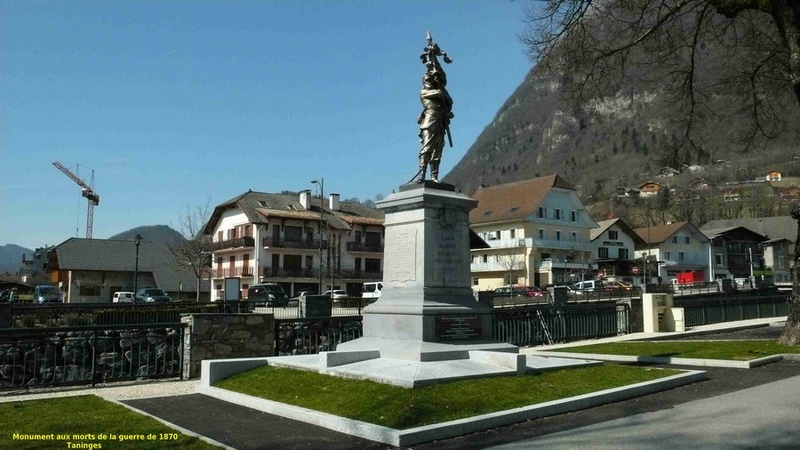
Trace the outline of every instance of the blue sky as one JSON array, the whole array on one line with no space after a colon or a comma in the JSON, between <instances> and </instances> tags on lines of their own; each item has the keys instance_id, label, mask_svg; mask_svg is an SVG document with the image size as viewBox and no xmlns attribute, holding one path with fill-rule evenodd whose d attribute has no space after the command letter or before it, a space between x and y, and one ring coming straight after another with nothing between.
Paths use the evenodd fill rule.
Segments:
<instances>
[{"instance_id":1,"label":"blue sky","mask_svg":"<svg viewBox=\"0 0 800 450\"><path fill-rule=\"evenodd\" d=\"M105 238L137 226L165 224L177 229L186 211L210 203L211 207L251 189L266 192L315 189L311 179L324 178L325 193L364 200L387 195L414 176L419 148L416 119L421 109L418 96L424 68L419 59L427 30L455 62L445 66L455 114L451 127L455 147L445 149L441 174L449 173L532 67L518 39L526 3L505 0L487 1L24 1L0 0L0 244L14 243L31 249L85 235L87 204L77 185L51 164L57 160L88 182L92 176L101 203L94 210L93 238Z\"/></svg>"}]
</instances>

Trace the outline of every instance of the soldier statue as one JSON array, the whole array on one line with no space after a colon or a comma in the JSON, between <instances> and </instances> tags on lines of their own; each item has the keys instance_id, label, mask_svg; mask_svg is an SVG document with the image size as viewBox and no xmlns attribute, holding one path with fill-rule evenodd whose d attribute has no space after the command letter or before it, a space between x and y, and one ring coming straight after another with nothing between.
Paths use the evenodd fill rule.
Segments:
<instances>
[{"instance_id":1,"label":"soldier statue","mask_svg":"<svg viewBox=\"0 0 800 450\"><path fill-rule=\"evenodd\" d=\"M425 179L427 167L430 167L431 181L438 183L439 167L444 146L444 140L446 135L452 148L452 140L449 129L450 120L454 117L452 110L453 101L446 88L447 81L446 76L439 63L437 57L442 56L445 63L453 62L433 41L429 32L427 38L428 44L420 57L426 68L426 72L423 78L420 98L423 108L417 121L420 127L419 135L421 146L419 157L419 170L417 178L417 183L422 183Z\"/></svg>"}]
</instances>

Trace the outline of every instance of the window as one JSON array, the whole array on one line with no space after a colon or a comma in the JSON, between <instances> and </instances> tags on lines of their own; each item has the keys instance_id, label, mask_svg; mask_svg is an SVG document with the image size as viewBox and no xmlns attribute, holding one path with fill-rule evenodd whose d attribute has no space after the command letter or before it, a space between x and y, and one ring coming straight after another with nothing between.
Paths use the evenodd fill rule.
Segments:
<instances>
[{"instance_id":1,"label":"window","mask_svg":"<svg viewBox=\"0 0 800 450\"><path fill-rule=\"evenodd\" d=\"M672 243L677 244L678 242L678 236L672 236L672 240L671 238Z\"/></svg>"},{"instance_id":2,"label":"window","mask_svg":"<svg viewBox=\"0 0 800 450\"><path fill-rule=\"evenodd\" d=\"M302 228L295 226L284 226L284 237L285 241L292 242L301 242L302 238Z\"/></svg>"},{"instance_id":3,"label":"window","mask_svg":"<svg viewBox=\"0 0 800 450\"><path fill-rule=\"evenodd\" d=\"M577 222L577 211L572 210L570 214L570 221L573 222Z\"/></svg>"},{"instance_id":4,"label":"window","mask_svg":"<svg viewBox=\"0 0 800 450\"><path fill-rule=\"evenodd\" d=\"M554 218L557 220L562 220L562 210L557 208L557 209L554 210Z\"/></svg>"},{"instance_id":5,"label":"window","mask_svg":"<svg viewBox=\"0 0 800 450\"><path fill-rule=\"evenodd\" d=\"M381 260L376 258L364 258L365 271L369 273L381 273Z\"/></svg>"},{"instance_id":6,"label":"window","mask_svg":"<svg viewBox=\"0 0 800 450\"><path fill-rule=\"evenodd\" d=\"M538 212L538 218L547 218L547 211L545 207L539 207Z\"/></svg>"},{"instance_id":7,"label":"window","mask_svg":"<svg viewBox=\"0 0 800 450\"><path fill-rule=\"evenodd\" d=\"M83 296L100 296L101 294L101 287L99 286L81 286L80 289L80 295Z\"/></svg>"},{"instance_id":8,"label":"window","mask_svg":"<svg viewBox=\"0 0 800 450\"><path fill-rule=\"evenodd\" d=\"M622 248L618 249L618 258L621 259L629 259L629 255L628 250L629 249Z\"/></svg>"},{"instance_id":9,"label":"window","mask_svg":"<svg viewBox=\"0 0 800 450\"><path fill-rule=\"evenodd\" d=\"M261 207L269 208L270 206L268 202L263 200L259 200L258 202Z\"/></svg>"},{"instance_id":10,"label":"window","mask_svg":"<svg viewBox=\"0 0 800 450\"><path fill-rule=\"evenodd\" d=\"M678 261L681 262L685 261L685 253L683 252L679 252L678 257Z\"/></svg>"},{"instance_id":11,"label":"window","mask_svg":"<svg viewBox=\"0 0 800 450\"><path fill-rule=\"evenodd\" d=\"M556 230L555 234L557 242L562 240L562 234L561 230Z\"/></svg>"},{"instance_id":12,"label":"window","mask_svg":"<svg viewBox=\"0 0 800 450\"><path fill-rule=\"evenodd\" d=\"M686 236L688 237L684 237L684 243L688 245L689 243L690 245L690 237Z\"/></svg>"},{"instance_id":13,"label":"window","mask_svg":"<svg viewBox=\"0 0 800 450\"><path fill-rule=\"evenodd\" d=\"M511 229L510 232L510 237L511 239L515 239L516 235L516 231L515 229Z\"/></svg>"},{"instance_id":14,"label":"window","mask_svg":"<svg viewBox=\"0 0 800 450\"><path fill-rule=\"evenodd\" d=\"M472 285L475 286L479 285L479 278L472 278Z\"/></svg>"},{"instance_id":15,"label":"window","mask_svg":"<svg viewBox=\"0 0 800 450\"><path fill-rule=\"evenodd\" d=\"M487 263L488 261L488 255L484 254L483 256L482 254L482 261L483 263Z\"/></svg>"},{"instance_id":16,"label":"window","mask_svg":"<svg viewBox=\"0 0 800 450\"><path fill-rule=\"evenodd\" d=\"M544 229L539 229L538 232L538 238L541 239L545 239L545 233Z\"/></svg>"},{"instance_id":17,"label":"window","mask_svg":"<svg viewBox=\"0 0 800 450\"><path fill-rule=\"evenodd\" d=\"M599 247L598 250L598 258L601 259L608 259L608 248L606 247Z\"/></svg>"},{"instance_id":18,"label":"window","mask_svg":"<svg viewBox=\"0 0 800 450\"><path fill-rule=\"evenodd\" d=\"M571 232L571 238L572 242L576 242L578 241L577 237L577 233L575 232Z\"/></svg>"},{"instance_id":19,"label":"window","mask_svg":"<svg viewBox=\"0 0 800 450\"><path fill-rule=\"evenodd\" d=\"M617 240L619 239L617 230L609 230L608 233L609 239L613 240Z\"/></svg>"},{"instance_id":20,"label":"window","mask_svg":"<svg viewBox=\"0 0 800 450\"><path fill-rule=\"evenodd\" d=\"M718 267L724 267L724 255L722 254L715 254L715 265Z\"/></svg>"},{"instance_id":21,"label":"window","mask_svg":"<svg viewBox=\"0 0 800 450\"><path fill-rule=\"evenodd\" d=\"M670 252L664 252L664 260L665 260L669 261L670 259Z\"/></svg>"}]
</instances>

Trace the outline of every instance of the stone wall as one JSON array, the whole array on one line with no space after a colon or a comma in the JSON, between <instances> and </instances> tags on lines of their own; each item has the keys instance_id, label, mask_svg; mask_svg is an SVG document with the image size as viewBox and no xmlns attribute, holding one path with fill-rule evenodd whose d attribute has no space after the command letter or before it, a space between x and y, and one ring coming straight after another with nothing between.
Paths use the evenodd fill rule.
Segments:
<instances>
[{"instance_id":1,"label":"stone wall","mask_svg":"<svg viewBox=\"0 0 800 450\"><path fill-rule=\"evenodd\" d=\"M219 359L275 356L274 318L273 314L194 314L182 316L182 322L188 324L184 331L184 359L183 376L187 378L199 377L202 359Z\"/></svg>"}]
</instances>

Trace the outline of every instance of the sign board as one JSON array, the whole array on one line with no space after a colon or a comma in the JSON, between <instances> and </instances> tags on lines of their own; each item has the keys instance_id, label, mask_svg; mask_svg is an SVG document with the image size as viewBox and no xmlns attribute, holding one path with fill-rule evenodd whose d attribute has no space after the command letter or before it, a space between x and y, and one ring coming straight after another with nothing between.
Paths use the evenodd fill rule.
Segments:
<instances>
[{"instance_id":1,"label":"sign board","mask_svg":"<svg viewBox=\"0 0 800 450\"><path fill-rule=\"evenodd\" d=\"M438 341L470 340L482 339L482 325L481 318L476 315L474 316L437 316L435 319L435 335Z\"/></svg>"},{"instance_id":2,"label":"sign board","mask_svg":"<svg viewBox=\"0 0 800 450\"><path fill-rule=\"evenodd\" d=\"M229 277L224 279L224 301L239 301L241 295L240 278Z\"/></svg>"}]
</instances>

